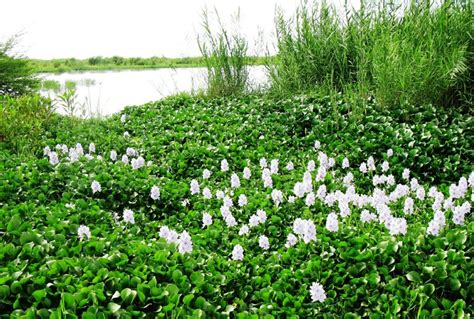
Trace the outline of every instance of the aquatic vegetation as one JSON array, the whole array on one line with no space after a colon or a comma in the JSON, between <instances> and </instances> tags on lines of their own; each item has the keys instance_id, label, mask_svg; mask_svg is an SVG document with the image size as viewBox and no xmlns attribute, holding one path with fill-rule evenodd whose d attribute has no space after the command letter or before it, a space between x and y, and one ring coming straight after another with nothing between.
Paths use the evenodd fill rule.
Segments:
<instances>
[{"instance_id":1,"label":"aquatic vegetation","mask_svg":"<svg viewBox=\"0 0 474 319\"><path fill-rule=\"evenodd\" d=\"M215 99L175 98L128 109L108 119L83 121L71 127L72 118L64 117L46 132L42 151L35 158L21 159L3 150L0 191L0 255L0 313L61 317L66 315L90 317L111 316L269 317L358 316L460 316L472 312L473 275L470 266L474 177L471 154L472 139L451 133L451 128L463 129L470 119L452 111L444 111L450 125L439 122L429 107L422 109L414 123L402 121L399 115L379 110L369 104L364 122L351 123L343 101L337 116L327 110L326 97L301 96L282 100L258 97ZM441 152L433 145L438 129L453 152ZM301 112L308 116L311 126L301 131Z\"/></svg>"}]
</instances>

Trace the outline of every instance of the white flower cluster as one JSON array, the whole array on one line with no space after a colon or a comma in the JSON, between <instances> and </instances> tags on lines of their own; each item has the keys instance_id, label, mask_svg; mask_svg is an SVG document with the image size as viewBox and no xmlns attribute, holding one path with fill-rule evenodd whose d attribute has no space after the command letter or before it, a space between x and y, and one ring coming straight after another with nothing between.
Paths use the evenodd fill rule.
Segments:
<instances>
[{"instance_id":1,"label":"white flower cluster","mask_svg":"<svg viewBox=\"0 0 474 319\"><path fill-rule=\"evenodd\" d=\"M264 250L268 250L270 246L268 237L264 235L261 235L259 238L259 246Z\"/></svg>"},{"instance_id":2,"label":"white flower cluster","mask_svg":"<svg viewBox=\"0 0 474 319\"><path fill-rule=\"evenodd\" d=\"M203 179L209 179L211 175L211 171L207 169L204 169L203 172Z\"/></svg>"},{"instance_id":3,"label":"white flower cluster","mask_svg":"<svg viewBox=\"0 0 474 319\"><path fill-rule=\"evenodd\" d=\"M144 166L145 165L145 161L143 157L139 156L138 158L133 158L131 161L131 165L134 170L136 170Z\"/></svg>"},{"instance_id":4,"label":"white flower cluster","mask_svg":"<svg viewBox=\"0 0 474 319\"><path fill-rule=\"evenodd\" d=\"M151 189L150 193L150 197L154 200L158 200L160 197L160 190L158 186L153 186Z\"/></svg>"},{"instance_id":5,"label":"white flower cluster","mask_svg":"<svg viewBox=\"0 0 474 319\"><path fill-rule=\"evenodd\" d=\"M249 167L245 167L243 171L243 178L248 180L249 179L251 178L251 169L250 171Z\"/></svg>"},{"instance_id":6,"label":"white flower cluster","mask_svg":"<svg viewBox=\"0 0 474 319\"><path fill-rule=\"evenodd\" d=\"M91 188L93 193L95 194L96 192L100 192L101 190L101 185L98 181L94 180L91 184Z\"/></svg>"},{"instance_id":7,"label":"white flower cluster","mask_svg":"<svg viewBox=\"0 0 474 319\"><path fill-rule=\"evenodd\" d=\"M200 188L199 184L197 180L193 179L192 181L191 179L190 186L190 190L192 195L199 194L200 192Z\"/></svg>"},{"instance_id":8,"label":"white flower cluster","mask_svg":"<svg viewBox=\"0 0 474 319\"><path fill-rule=\"evenodd\" d=\"M273 201L277 207L283 202L283 195L282 191L277 189L273 189L271 193L271 197Z\"/></svg>"},{"instance_id":9,"label":"white flower cluster","mask_svg":"<svg viewBox=\"0 0 474 319\"><path fill-rule=\"evenodd\" d=\"M206 211L203 215L202 224L203 222L203 228L204 228L212 224L213 222L212 216L208 213Z\"/></svg>"},{"instance_id":10,"label":"white flower cluster","mask_svg":"<svg viewBox=\"0 0 474 319\"><path fill-rule=\"evenodd\" d=\"M326 293L323 287L320 283L314 281L310 287L310 294L312 302L316 302L316 301L320 302L324 302L326 299Z\"/></svg>"},{"instance_id":11,"label":"white flower cluster","mask_svg":"<svg viewBox=\"0 0 474 319\"><path fill-rule=\"evenodd\" d=\"M307 220L299 218L298 218L294 221L293 226L293 232L297 235L306 243L317 240L316 239L316 228L314 224L311 220Z\"/></svg>"},{"instance_id":12,"label":"white flower cluster","mask_svg":"<svg viewBox=\"0 0 474 319\"><path fill-rule=\"evenodd\" d=\"M80 225L77 231L79 239L82 241L86 236L88 240L91 236L91 233L89 227L84 225Z\"/></svg>"},{"instance_id":13,"label":"white flower cluster","mask_svg":"<svg viewBox=\"0 0 474 319\"><path fill-rule=\"evenodd\" d=\"M272 188L273 186L273 181L271 175L272 175L270 169L269 169L265 167L262 171L262 180L265 188Z\"/></svg>"},{"instance_id":14,"label":"white flower cluster","mask_svg":"<svg viewBox=\"0 0 474 319\"><path fill-rule=\"evenodd\" d=\"M232 260L237 261L242 261L244 257L244 250L241 245L238 245L238 244L234 246L232 253Z\"/></svg>"},{"instance_id":15,"label":"white flower cluster","mask_svg":"<svg viewBox=\"0 0 474 319\"><path fill-rule=\"evenodd\" d=\"M233 173L231 176L231 187L235 189L235 188L239 188L241 184L240 185L240 180L237 174Z\"/></svg>"},{"instance_id":16,"label":"white flower cluster","mask_svg":"<svg viewBox=\"0 0 474 319\"><path fill-rule=\"evenodd\" d=\"M326 221L326 229L331 232L337 232L339 229L338 220L337 215L333 212L329 214Z\"/></svg>"},{"instance_id":17,"label":"white flower cluster","mask_svg":"<svg viewBox=\"0 0 474 319\"><path fill-rule=\"evenodd\" d=\"M258 209L256 213L250 216L249 221L249 227L252 228L260 224L262 224L266 222L267 218L266 212L264 210Z\"/></svg>"},{"instance_id":18,"label":"white flower cluster","mask_svg":"<svg viewBox=\"0 0 474 319\"><path fill-rule=\"evenodd\" d=\"M178 250L181 254L190 253L192 252L193 246L191 237L187 231L184 231L180 234L175 231L170 229L166 226L161 226L159 232L159 236L164 239L165 239L168 244L178 244Z\"/></svg>"},{"instance_id":19,"label":"white flower cluster","mask_svg":"<svg viewBox=\"0 0 474 319\"><path fill-rule=\"evenodd\" d=\"M133 224L135 224L134 214L132 210L128 209L125 209L123 213L123 220L128 223Z\"/></svg>"}]
</instances>

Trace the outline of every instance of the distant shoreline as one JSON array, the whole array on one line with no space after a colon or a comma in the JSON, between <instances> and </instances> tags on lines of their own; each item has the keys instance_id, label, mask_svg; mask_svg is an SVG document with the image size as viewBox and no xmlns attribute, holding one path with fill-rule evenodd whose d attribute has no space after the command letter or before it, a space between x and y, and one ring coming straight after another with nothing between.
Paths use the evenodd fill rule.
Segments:
<instances>
[{"instance_id":1,"label":"distant shoreline","mask_svg":"<svg viewBox=\"0 0 474 319\"><path fill-rule=\"evenodd\" d=\"M43 60L37 59L28 59L30 62L35 73L56 73L77 72L98 71L147 70L152 69L175 68L187 68L206 67L206 63L202 57L166 58L162 57L140 58L106 57L94 57L86 59L74 59L76 58ZM265 57L248 57L249 61L248 65L263 65L269 59Z\"/></svg>"}]
</instances>

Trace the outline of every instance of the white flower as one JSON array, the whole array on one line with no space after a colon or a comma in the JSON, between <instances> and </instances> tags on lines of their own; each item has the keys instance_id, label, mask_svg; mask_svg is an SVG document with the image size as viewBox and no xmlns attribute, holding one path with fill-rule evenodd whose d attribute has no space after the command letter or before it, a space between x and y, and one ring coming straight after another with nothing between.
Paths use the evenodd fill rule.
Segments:
<instances>
[{"instance_id":1,"label":"white flower","mask_svg":"<svg viewBox=\"0 0 474 319\"><path fill-rule=\"evenodd\" d=\"M327 173L327 171L326 166L322 165L318 168L318 171L316 177L316 181L318 181L319 182L324 180Z\"/></svg>"},{"instance_id":2,"label":"white flower","mask_svg":"<svg viewBox=\"0 0 474 319\"><path fill-rule=\"evenodd\" d=\"M376 170L374 158L371 156L370 155L367 161L367 166L369 171L374 171Z\"/></svg>"},{"instance_id":3,"label":"white flower","mask_svg":"<svg viewBox=\"0 0 474 319\"><path fill-rule=\"evenodd\" d=\"M190 190L192 195L199 194L200 190L199 184L197 180L193 179L190 183Z\"/></svg>"},{"instance_id":4,"label":"white flower","mask_svg":"<svg viewBox=\"0 0 474 319\"><path fill-rule=\"evenodd\" d=\"M316 195L319 200L324 201L325 198L327 193L327 188L325 184L323 184L318 187L318 189Z\"/></svg>"},{"instance_id":5,"label":"white flower","mask_svg":"<svg viewBox=\"0 0 474 319\"><path fill-rule=\"evenodd\" d=\"M241 194L238 199L238 205L241 207L245 206L248 203L246 195L242 194Z\"/></svg>"},{"instance_id":6,"label":"white flower","mask_svg":"<svg viewBox=\"0 0 474 319\"><path fill-rule=\"evenodd\" d=\"M223 191L222 190L218 190L217 192L216 190L216 198L219 199L223 199L225 195Z\"/></svg>"},{"instance_id":7,"label":"white flower","mask_svg":"<svg viewBox=\"0 0 474 319\"><path fill-rule=\"evenodd\" d=\"M407 231L407 223L405 218L400 218L392 217L388 222L387 228L388 228L391 235L394 236L400 234L401 234L405 235Z\"/></svg>"},{"instance_id":8,"label":"white flower","mask_svg":"<svg viewBox=\"0 0 474 319\"><path fill-rule=\"evenodd\" d=\"M337 215L333 212L329 214L326 221L326 229L329 231L333 232L337 232L339 228L338 225L338 220Z\"/></svg>"},{"instance_id":9,"label":"white flower","mask_svg":"<svg viewBox=\"0 0 474 319\"><path fill-rule=\"evenodd\" d=\"M294 187L293 190L294 194L299 198L302 198L304 196L305 192L305 188L303 183L299 182L297 182Z\"/></svg>"},{"instance_id":10,"label":"white flower","mask_svg":"<svg viewBox=\"0 0 474 319\"><path fill-rule=\"evenodd\" d=\"M77 143L75 148L76 152L79 156L83 156L84 154L83 148L81 144L79 143Z\"/></svg>"},{"instance_id":11,"label":"white flower","mask_svg":"<svg viewBox=\"0 0 474 319\"><path fill-rule=\"evenodd\" d=\"M136 170L144 166L145 165L145 161L143 157L139 156L136 160L134 157L131 161L131 165L134 170Z\"/></svg>"},{"instance_id":12,"label":"white flower","mask_svg":"<svg viewBox=\"0 0 474 319\"><path fill-rule=\"evenodd\" d=\"M406 168L403 170L402 177L403 179L408 180L410 176L410 170Z\"/></svg>"},{"instance_id":13,"label":"white flower","mask_svg":"<svg viewBox=\"0 0 474 319\"><path fill-rule=\"evenodd\" d=\"M309 172L313 172L315 169L316 165L314 160L310 160L307 165L307 171Z\"/></svg>"},{"instance_id":14,"label":"white flower","mask_svg":"<svg viewBox=\"0 0 474 319\"><path fill-rule=\"evenodd\" d=\"M185 198L186 199L183 199L181 203L183 207L187 207L188 206L190 202L189 199Z\"/></svg>"},{"instance_id":15,"label":"white flower","mask_svg":"<svg viewBox=\"0 0 474 319\"><path fill-rule=\"evenodd\" d=\"M249 227L253 227L257 226L260 222L260 221L259 217L255 214L254 214L250 216L249 221Z\"/></svg>"},{"instance_id":16,"label":"white flower","mask_svg":"<svg viewBox=\"0 0 474 319\"><path fill-rule=\"evenodd\" d=\"M272 188L273 186L273 182L271 177L271 173L269 169L268 168L264 168L262 172L262 179L264 183L264 187L268 188Z\"/></svg>"},{"instance_id":17,"label":"white flower","mask_svg":"<svg viewBox=\"0 0 474 319\"><path fill-rule=\"evenodd\" d=\"M147 166L150 167L154 164L153 163L151 160L147 162Z\"/></svg>"},{"instance_id":18,"label":"white flower","mask_svg":"<svg viewBox=\"0 0 474 319\"><path fill-rule=\"evenodd\" d=\"M203 172L203 179L209 179L211 175L211 171L207 169L204 169Z\"/></svg>"},{"instance_id":19,"label":"white flower","mask_svg":"<svg viewBox=\"0 0 474 319\"><path fill-rule=\"evenodd\" d=\"M228 227L232 227L237 225L237 222L235 218L232 214L229 213L229 214L224 217L224 220L227 226Z\"/></svg>"},{"instance_id":20,"label":"white flower","mask_svg":"<svg viewBox=\"0 0 474 319\"><path fill-rule=\"evenodd\" d=\"M471 172L468 179L468 183L471 188L474 188L474 171L472 172Z\"/></svg>"},{"instance_id":21,"label":"white flower","mask_svg":"<svg viewBox=\"0 0 474 319\"><path fill-rule=\"evenodd\" d=\"M360 166L359 168L360 172L365 173L363 174L367 173L368 169L367 171L367 166L365 162L363 162Z\"/></svg>"},{"instance_id":22,"label":"white flower","mask_svg":"<svg viewBox=\"0 0 474 319\"><path fill-rule=\"evenodd\" d=\"M168 244L177 243L178 243L179 236L177 232L173 230L171 230L166 226L161 226L159 232L159 236L167 241Z\"/></svg>"},{"instance_id":23,"label":"white flower","mask_svg":"<svg viewBox=\"0 0 474 319\"><path fill-rule=\"evenodd\" d=\"M265 158L261 158L259 162L260 166L262 170L268 166L266 165L268 165L266 160Z\"/></svg>"},{"instance_id":24,"label":"white flower","mask_svg":"<svg viewBox=\"0 0 474 319\"><path fill-rule=\"evenodd\" d=\"M212 216L208 213L206 211L203 215L203 221L202 219L203 227L203 228L208 226L212 224L213 222Z\"/></svg>"},{"instance_id":25,"label":"white flower","mask_svg":"<svg viewBox=\"0 0 474 319\"><path fill-rule=\"evenodd\" d=\"M239 234L240 236L245 235L249 233L249 226L244 224L244 226L243 224L239 230Z\"/></svg>"},{"instance_id":26,"label":"white flower","mask_svg":"<svg viewBox=\"0 0 474 319\"><path fill-rule=\"evenodd\" d=\"M212 194L209 188L207 187L205 187L202 192L203 195L205 199L210 199L212 198Z\"/></svg>"},{"instance_id":27,"label":"white flower","mask_svg":"<svg viewBox=\"0 0 474 319\"><path fill-rule=\"evenodd\" d=\"M50 155L48 154L52 151L51 150L49 146L46 146L45 148L44 146L43 153L45 156Z\"/></svg>"},{"instance_id":28,"label":"white flower","mask_svg":"<svg viewBox=\"0 0 474 319\"><path fill-rule=\"evenodd\" d=\"M126 114L122 114L120 120L122 123L125 123L126 119Z\"/></svg>"},{"instance_id":29,"label":"white flower","mask_svg":"<svg viewBox=\"0 0 474 319\"><path fill-rule=\"evenodd\" d=\"M232 252L232 260L237 261L242 261L244 257L244 251L241 245L235 245Z\"/></svg>"},{"instance_id":30,"label":"white flower","mask_svg":"<svg viewBox=\"0 0 474 319\"><path fill-rule=\"evenodd\" d=\"M265 223L267 219L267 216L265 211L261 209L258 209L256 213L256 214L258 217L260 223Z\"/></svg>"},{"instance_id":31,"label":"white flower","mask_svg":"<svg viewBox=\"0 0 474 319\"><path fill-rule=\"evenodd\" d=\"M95 145L94 143L90 143L89 146L89 152L90 154L95 153L96 149Z\"/></svg>"},{"instance_id":32,"label":"white flower","mask_svg":"<svg viewBox=\"0 0 474 319\"><path fill-rule=\"evenodd\" d=\"M101 186L99 182L94 180L91 184L91 188L93 192L93 193L100 192L101 190Z\"/></svg>"},{"instance_id":33,"label":"white flower","mask_svg":"<svg viewBox=\"0 0 474 319\"><path fill-rule=\"evenodd\" d=\"M286 166L286 168L289 172L290 171L294 169L294 165L292 161L289 161Z\"/></svg>"},{"instance_id":34,"label":"white flower","mask_svg":"<svg viewBox=\"0 0 474 319\"><path fill-rule=\"evenodd\" d=\"M56 152L52 151L54 152L49 152L48 157L49 155L49 160L50 164L54 166L58 164L59 162L59 160Z\"/></svg>"},{"instance_id":35,"label":"white flower","mask_svg":"<svg viewBox=\"0 0 474 319\"><path fill-rule=\"evenodd\" d=\"M342 164L342 168L344 169L349 168L349 161L347 157L343 159Z\"/></svg>"},{"instance_id":36,"label":"white flower","mask_svg":"<svg viewBox=\"0 0 474 319\"><path fill-rule=\"evenodd\" d=\"M160 197L160 190L158 186L154 186L151 188L150 197L154 200L158 200Z\"/></svg>"},{"instance_id":37,"label":"white flower","mask_svg":"<svg viewBox=\"0 0 474 319\"><path fill-rule=\"evenodd\" d=\"M183 231L180 235L179 237L178 244L178 251L182 254L189 253L193 252L192 251L193 246L191 238L187 231Z\"/></svg>"},{"instance_id":38,"label":"white flower","mask_svg":"<svg viewBox=\"0 0 474 319\"><path fill-rule=\"evenodd\" d=\"M420 200L424 200L425 196L425 192L424 188L420 186L417 190L416 193L416 197Z\"/></svg>"},{"instance_id":39,"label":"white flower","mask_svg":"<svg viewBox=\"0 0 474 319\"><path fill-rule=\"evenodd\" d=\"M223 205L227 207L232 207L233 205L233 203L232 198L226 195L225 195L223 199Z\"/></svg>"},{"instance_id":40,"label":"white flower","mask_svg":"<svg viewBox=\"0 0 474 319\"><path fill-rule=\"evenodd\" d=\"M348 172L343 179L343 183L345 187L349 187L352 183L354 178L353 174L350 172Z\"/></svg>"},{"instance_id":41,"label":"white flower","mask_svg":"<svg viewBox=\"0 0 474 319\"><path fill-rule=\"evenodd\" d=\"M128 209L125 209L123 213L123 217L124 221L128 223L135 224L134 214L132 210Z\"/></svg>"},{"instance_id":42,"label":"white flower","mask_svg":"<svg viewBox=\"0 0 474 319\"><path fill-rule=\"evenodd\" d=\"M117 152L114 150L113 149L110 153L110 158L112 161L116 161L117 157Z\"/></svg>"},{"instance_id":43,"label":"white flower","mask_svg":"<svg viewBox=\"0 0 474 319\"><path fill-rule=\"evenodd\" d=\"M371 213L367 210L363 210L361 213L361 221L364 223L366 223L376 219L378 217L375 214Z\"/></svg>"},{"instance_id":44,"label":"white flower","mask_svg":"<svg viewBox=\"0 0 474 319\"><path fill-rule=\"evenodd\" d=\"M327 164L327 168L330 168L334 166L335 164L335 159L331 157L330 159L329 157Z\"/></svg>"},{"instance_id":45,"label":"white flower","mask_svg":"<svg viewBox=\"0 0 474 319\"><path fill-rule=\"evenodd\" d=\"M278 206L283 202L283 195L282 191L275 189L273 189L271 195L272 199L277 207Z\"/></svg>"},{"instance_id":46,"label":"white flower","mask_svg":"<svg viewBox=\"0 0 474 319\"><path fill-rule=\"evenodd\" d=\"M315 201L315 196L314 192L309 192L306 197L305 200L305 204L309 207L313 205L314 205Z\"/></svg>"},{"instance_id":47,"label":"white flower","mask_svg":"<svg viewBox=\"0 0 474 319\"><path fill-rule=\"evenodd\" d=\"M386 161L385 160L382 164L381 169L382 167L382 172L387 172L389 168L389 163Z\"/></svg>"},{"instance_id":48,"label":"white flower","mask_svg":"<svg viewBox=\"0 0 474 319\"><path fill-rule=\"evenodd\" d=\"M316 140L314 143L314 147L316 150L320 149L321 144L320 141Z\"/></svg>"},{"instance_id":49,"label":"white flower","mask_svg":"<svg viewBox=\"0 0 474 319\"><path fill-rule=\"evenodd\" d=\"M90 240L91 234L89 227L84 225L80 225L77 231L79 239L82 241L86 236L88 240L89 238Z\"/></svg>"},{"instance_id":50,"label":"white flower","mask_svg":"<svg viewBox=\"0 0 474 319\"><path fill-rule=\"evenodd\" d=\"M427 229L427 233L431 235L437 236L439 233L442 227L441 226L437 221L433 219L433 220L430 221Z\"/></svg>"},{"instance_id":51,"label":"white flower","mask_svg":"<svg viewBox=\"0 0 474 319\"><path fill-rule=\"evenodd\" d=\"M240 180L237 174L233 173L231 176L231 186L232 188L236 188L240 187Z\"/></svg>"},{"instance_id":52,"label":"white flower","mask_svg":"<svg viewBox=\"0 0 474 319\"><path fill-rule=\"evenodd\" d=\"M64 207L71 209L75 209L75 204L69 203L68 203L64 205L66 206Z\"/></svg>"},{"instance_id":53,"label":"white flower","mask_svg":"<svg viewBox=\"0 0 474 319\"><path fill-rule=\"evenodd\" d=\"M387 152L387 156L389 157L393 156L393 149L388 149Z\"/></svg>"},{"instance_id":54,"label":"white flower","mask_svg":"<svg viewBox=\"0 0 474 319\"><path fill-rule=\"evenodd\" d=\"M296 245L297 241L297 237L292 233L289 233L287 237L287 241L285 245L286 248L292 247L292 246Z\"/></svg>"},{"instance_id":55,"label":"white flower","mask_svg":"<svg viewBox=\"0 0 474 319\"><path fill-rule=\"evenodd\" d=\"M226 159L223 159L221 162L221 171L224 172L229 170L229 165Z\"/></svg>"},{"instance_id":56,"label":"white flower","mask_svg":"<svg viewBox=\"0 0 474 319\"><path fill-rule=\"evenodd\" d=\"M245 167L243 171L243 178L248 180L248 178L249 180L251 176L251 172L249 168L247 167Z\"/></svg>"},{"instance_id":57,"label":"white flower","mask_svg":"<svg viewBox=\"0 0 474 319\"><path fill-rule=\"evenodd\" d=\"M291 194L288 198L288 202L290 203L294 203L296 199L296 197L292 195Z\"/></svg>"},{"instance_id":58,"label":"white flower","mask_svg":"<svg viewBox=\"0 0 474 319\"><path fill-rule=\"evenodd\" d=\"M129 132L127 131L125 131L123 135L125 139L126 138L129 138L130 136Z\"/></svg>"},{"instance_id":59,"label":"white flower","mask_svg":"<svg viewBox=\"0 0 474 319\"><path fill-rule=\"evenodd\" d=\"M75 162L79 159L79 155L76 151L76 149L71 147L69 150L69 152L68 157L70 162Z\"/></svg>"},{"instance_id":60,"label":"white flower","mask_svg":"<svg viewBox=\"0 0 474 319\"><path fill-rule=\"evenodd\" d=\"M89 154L86 154L85 156L88 160L92 160L93 158L94 157Z\"/></svg>"},{"instance_id":61,"label":"white flower","mask_svg":"<svg viewBox=\"0 0 474 319\"><path fill-rule=\"evenodd\" d=\"M298 218L294 221L293 226L293 232L301 237L305 243L316 240L316 229L314 223L310 220L306 220L299 218Z\"/></svg>"},{"instance_id":62,"label":"white flower","mask_svg":"<svg viewBox=\"0 0 474 319\"><path fill-rule=\"evenodd\" d=\"M405 200L404 205L404 209L403 209L405 214L409 214L413 213L414 209L414 202L413 198L409 197L408 196Z\"/></svg>"},{"instance_id":63,"label":"white flower","mask_svg":"<svg viewBox=\"0 0 474 319\"><path fill-rule=\"evenodd\" d=\"M267 250L269 249L269 242L268 238L264 235L261 235L259 238L259 245L262 249Z\"/></svg>"},{"instance_id":64,"label":"white flower","mask_svg":"<svg viewBox=\"0 0 474 319\"><path fill-rule=\"evenodd\" d=\"M126 154L131 157L133 157L137 155L137 151L133 148L129 147L126 150Z\"/></svg>"},{"instance_id":65,"label":"white flower","mask_svg":"<svg viewBox=\"0 0 474 319\"><path fill-rule=\"evenodd\" d=\"M312 302L316 302L316 301L320 302L324 302L326 299L326 294L324 289L322 285L316 282L313 282L310 288L310 293Z\"/></svg>"},{"instance_id":66,"label":"white flower","mask_svg":"<svg viewBox=\"0 0 474 319\"><path fill-rule=\"evenodd\" d=\"M278 159L275 159L271 160L270 166L270 170L272 175L277 174L278 174L279 166L279 161Z\"/></svg>"},{"instance_id":67,"label":"white flower","mask_svg":"<svg viewBox=\"0 0 474 319\"><path fill-rule=\"evenodd\" d=\"M121 161L125 164L128 164L129 163L129 159L127 155L125 153L122 157Z\"/></svg>"}]
</instances>

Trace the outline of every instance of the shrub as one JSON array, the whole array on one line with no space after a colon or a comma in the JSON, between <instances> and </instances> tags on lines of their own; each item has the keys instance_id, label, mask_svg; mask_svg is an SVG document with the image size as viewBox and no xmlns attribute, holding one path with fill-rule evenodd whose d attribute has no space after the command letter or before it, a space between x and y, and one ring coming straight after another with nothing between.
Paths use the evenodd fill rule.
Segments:
<instances>
[{"instance_id":1,"label":"shrub","mask_svg":"<svg viewBox=\"0 0 474 319\"><path fill-rule=\"evenodd\" d=\"M221 96L236 95L244 93L247 87L249 77L248 72L249 57L247 55L248 44L246 39L238 33L230 34L224 27L217 13L219 29L215 34L211 29L209 22L207 11L203 11L203 17L204 37L197 40L205 64L207 68L207 94L210 96Z\"/></svg>"},{"instance_id":2,"label":"shrub","mask_svg":"<svg viewBox=\"0 0 474 319\"><path fill-rule=\"evenodd\" d=\"M24 96L16 98L7 96L0 97L0 139L5 141L13 150L19 153L31 153L35 152L41 143L41 139L45 128L53 115L53 109L51 101L38 95Z\"/></svg>"},{"instance_id":3,"label":"shrub","mask_svg":"<svg viewBox=\"0 0 474 319\"><path fill-rule=\"evenodd\" d=\"M27 60L11 53L19 36L14 36L4 44L0 43L0 95L19 96L33 92L39 85L39 81L35 76L31 67Z\"/></svg>"},{"instance_id":4,"label":"shrub","mask_svg":"<svg viewBox=\"0 0 474 319\"><path fill-rule=\"evenodd\" d=\"M283 94L287 93L311 91L325 87L338 91L353 91L354 85L361 94L372 93L381 107L399 107L404 104L418 105L423 104L446 105L472 105L472 53L473 39L472 9L469 3L446 1L437 6L428 1L417 1L403 8L387 6L378 8L362 7L359 11L347 10L343 18L334 8L325 4L311 6L305 5L299 8L294 19L285 19L280 13L276 23L278 53L273 64L268 65L273 90Z\"/></svg>"}]
</instances>

